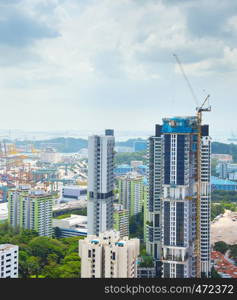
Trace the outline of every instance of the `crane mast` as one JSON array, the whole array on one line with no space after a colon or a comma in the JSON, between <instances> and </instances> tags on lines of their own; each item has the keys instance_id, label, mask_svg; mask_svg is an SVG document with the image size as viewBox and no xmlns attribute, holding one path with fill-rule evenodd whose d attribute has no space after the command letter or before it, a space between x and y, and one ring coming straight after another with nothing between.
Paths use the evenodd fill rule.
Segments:
<instances>
[{"instance_id":1,"label":"crane mast","mask_svg":"<svg viewBox=\"0 0 237 300\"><path fill-rule=\"evenodd\" d=\"M193 98L198 107L196 107L197 125L197 150L196 154L197 168L197 186L196 209L196 238L195 245L196 267L196 277L201 279L201 248L200 244L201 242L201 229L200 231L201 223L200 221L201 217L201 183L202 185L201 178L201 156L202 134L202 112L211 112L211 106L209 105L209 101L210 95L207 96L200 107L198 101L196 97L193 89L186 75L182 66L181 62L176 54L173 54L180 68L182 74L189 88Z\"/></svg>"}]
</instances>

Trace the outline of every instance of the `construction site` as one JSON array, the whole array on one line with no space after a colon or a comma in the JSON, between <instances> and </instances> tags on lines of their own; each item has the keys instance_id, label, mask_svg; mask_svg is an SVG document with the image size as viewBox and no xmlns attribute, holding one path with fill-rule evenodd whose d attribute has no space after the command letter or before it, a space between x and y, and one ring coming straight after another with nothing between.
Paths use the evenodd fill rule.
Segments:
<instances>
[{"instance_id":1,"label":"construction site","mask_svg":"<svg viewBox=\"0 0 237 300\"><path fill-rule=\"evenodd\" d=\"M30 185L32 189L40 189L50 193L55 197L55 204L59 204L62 197L62 191L64 186L77 186L82 188L85 190L87 186L87 161L79 157L77 153L69 155L58 153L51 147L46 147L42 149L36 149L33 145L29 145L23 149L16 147L15 143L11 143L3 141L0 142L0 204L6 202L7 202L7 197L9 190L14 189L21 185Z\"/></svg>"}]
</instances>

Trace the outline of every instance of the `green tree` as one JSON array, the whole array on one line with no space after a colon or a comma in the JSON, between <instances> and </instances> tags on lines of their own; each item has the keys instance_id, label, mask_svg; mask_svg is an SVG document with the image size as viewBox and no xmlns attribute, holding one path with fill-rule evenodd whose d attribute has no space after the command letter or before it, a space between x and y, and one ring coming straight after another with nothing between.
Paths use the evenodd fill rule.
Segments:
<instances>
[{"instance_id":1,"label":"green tree","mask_svg":"<svg viewBox=\"0 0 237 300\"><path fill-rule=\"evenodd\" d=\"M37 279L40 272L41 269L40 264L40 258L38 257L32 256L28 256L26 262L28 270L28 274L33 275L35 275Z\"/></svg>"},{"instance_id":2,"label":"green tree","mask_svg":"<svg viewBox=\"0 0 237 300\"><path fill-rule=\"evenodd\" d=\"M141 213L134 215L130 217L129 222L129 228L130 236L131 238L136 237L140 239L141 240L143 240L143 227L144 217L143 212L139 212Z\"/></svg>"},{"instance_id":3,"label":"green tree","mask_svg":"<svg viewBox=\"0 0 237 300\"><path fill-rule=\"evenodd\" d=\"M230 255L234 260L237 264L237 245L235 244L236 245L231 245L230 248Z\"/></svg>"},{"instance_id":4,"label":"green tree","mask_svg":"<svg viewBox=\"0 0 237 300\"><path fill-rule=\"evenodd\" d=\"M47 237L45 237L39 236L41 237L36 237L31 240L29 244L30 251L32 256L38 256L41 260L42 265L46 265L47 263L47 259L49 254L56 254L59 260L64 257L64 254L66 249L64 245L59 241L55 239L51 239Z\"/></svg>"},{"instance_id":5,"label":"green tree","mask_svg":"<svg viewBox=\"0 0 237 300\"><path fill-rule=\"evenodd\" d=\"M229 249L229 245L227 244L223 241L219 241L217 242L216 242L213 249L216 251L218 251L222 253L223 254L225 254L228 249Z\"/></svg>"},{"instance_id":6,"label":"green tree","mask_svg":"<svg viewBox=\"0 0 237 300\"><path fill-rule=\"evenodd\" d=\"M211 272L211 278L221 278L221 277L212 265Z\"/></svg>"}]
</instances>

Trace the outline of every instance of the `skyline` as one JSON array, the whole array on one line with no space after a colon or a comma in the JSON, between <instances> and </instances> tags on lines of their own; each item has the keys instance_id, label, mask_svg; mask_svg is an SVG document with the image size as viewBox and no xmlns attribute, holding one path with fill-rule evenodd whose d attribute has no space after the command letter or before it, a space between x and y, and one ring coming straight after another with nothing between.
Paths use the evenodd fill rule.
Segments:
<instances>
[{"instance_id":1,"label":"skyline","mask_svg":"<svg viewBox=\"0 0 237 300\"><path fill-rule=\"evenodd\" d=\"M181 1L153 0L149 1L137 0L103 1L93 0L84 1L68 0L37 0L33 3L29 0L13 0L6 3L0 0L0 51L1 55L0 62L1 73L0 94L2 113L0 128L38 131L53 130L86 130L94 132L95 127L98 132L110 127L120 132L131 128L131 117L134 130L152 132L154 124L159 123L163 117L194 115L196 105L176 62L171 54L176 53L182 62L185 71L201 104L207 94L211 93L212 112L205 117L204 121L210 125L210 135L229 135L235 131L235 79L237 68L237 49L235 40L237 33L237 4L233 0L221 4L217 0L205 1ZM223 125L223 115L227 116Z\"/></svg>"}]
</instances>

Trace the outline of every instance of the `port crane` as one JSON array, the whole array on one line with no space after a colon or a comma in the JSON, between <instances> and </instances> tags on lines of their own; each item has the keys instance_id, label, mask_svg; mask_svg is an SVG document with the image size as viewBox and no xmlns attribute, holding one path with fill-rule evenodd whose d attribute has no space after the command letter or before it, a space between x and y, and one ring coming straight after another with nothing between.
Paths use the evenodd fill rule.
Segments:
<instances>
[{"instance_id":1,"label":"port crane","mask_svg":"<svg viewBox=\"0 0 237 300\"><path fill-rule=\"evenodd\" d=\"M201 233L201 229L200 231L201 223L200 221L201 217L201 183L202 185L201 178L201 154L202 132L202 112L211 112L211 106L209 105L209 101L210 95L208 94L203 102L201 106L199 106L199 102L189 81L185 73L181 62L177 55L173 54L179 66L181 72L189 88L195 102L198 106L196 107L197 125L197 150L196 154L197 168L197 187L196 210L196 239L195 243L196 265L196 271L197 269L196 276L197 278L201 278L201 260L200 253Z\"/></svg>"}]
</instances>

